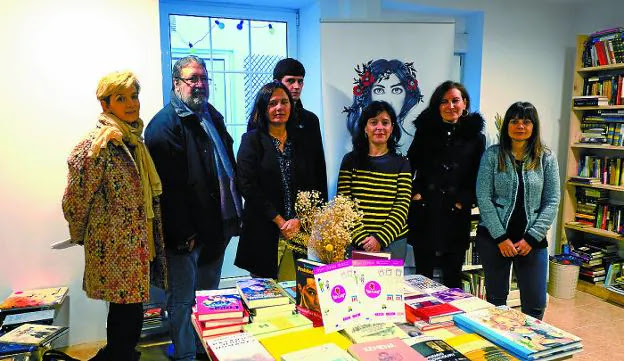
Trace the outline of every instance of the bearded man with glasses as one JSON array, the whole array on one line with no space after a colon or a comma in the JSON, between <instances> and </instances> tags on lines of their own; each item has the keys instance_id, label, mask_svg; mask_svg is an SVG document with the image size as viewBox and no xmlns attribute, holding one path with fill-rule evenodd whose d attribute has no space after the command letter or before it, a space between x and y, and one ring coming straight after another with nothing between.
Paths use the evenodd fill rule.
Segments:
<instances>
[{"instance_id":1,"label":"bearded man with glasses","mask_svg":"<svg viewBox=\"0 0 624 361\"><path fill-rule=\"evenodd\" d=\"M149 149L163 184L162 206L164 239L169 270L168 278L167 305L170 321L170 335L174 345L173 360L194 360L197 352L203 350L195 334L191 321L192 306L195 302L195 290L218 289L225 250L231 237L240 234L241 198L236 188L236 166L233 151L233 140L226 129L222 115L208 102L209 92L209 81L204 60L195 56L188 56L178 60L173 67L172 75L173 79L171 101L153 117L145 132L146 143Z\"/></svg>"}]
</instances>

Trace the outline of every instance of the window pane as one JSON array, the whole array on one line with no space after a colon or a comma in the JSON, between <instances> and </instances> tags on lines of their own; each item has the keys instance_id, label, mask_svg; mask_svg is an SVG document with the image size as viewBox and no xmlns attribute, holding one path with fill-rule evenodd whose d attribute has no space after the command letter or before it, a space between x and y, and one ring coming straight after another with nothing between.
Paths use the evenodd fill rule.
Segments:
<instances>
[{"instance_id":1,"label":"window pane","mask_svg":"<svg viewBox=\"0 0 624 361\"><path fill-rule=\"evenodd\" d=\"M243 70L244 59L249 55L249 35L248 22L240 19L233 19L211 18L212 28L212 36L213 56L224 60L225 68L226 71L239 71ZM209 71L210 66L207 64Z\"/></svg>"},{"instance_id":2,"label":"window pane","mask_svg":"<svg viewBox=\"0 0 624 361\"><path fill-rule=\"evenodd\" d=\"M251 40L252 44L251 48L254 55L269 55L278 56L282 58L287 56L287 44L286 40L287 24L283 22L251 21Z\"/></svg>"}]
</instances>

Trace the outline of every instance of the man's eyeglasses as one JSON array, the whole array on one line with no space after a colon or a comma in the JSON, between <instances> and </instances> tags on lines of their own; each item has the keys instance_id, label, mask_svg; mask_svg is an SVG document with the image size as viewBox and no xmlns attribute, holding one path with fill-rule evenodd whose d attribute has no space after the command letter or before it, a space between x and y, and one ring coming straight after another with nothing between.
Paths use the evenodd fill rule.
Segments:
<instances>
[{"instance_id":1,"label":"man's eyeglasses","mask_svg":"<svg viewBox=\"0 0 624 361\"><path fill-rule=\"evenodd\" d=\"M205 76L198 76L197 75L187 78L178 77L176 78L182 81L186 84L190 86L192 85L196 85L200 83L200 80L203 84L207 84L211 79Z\"/></svg>"}]
</instances>

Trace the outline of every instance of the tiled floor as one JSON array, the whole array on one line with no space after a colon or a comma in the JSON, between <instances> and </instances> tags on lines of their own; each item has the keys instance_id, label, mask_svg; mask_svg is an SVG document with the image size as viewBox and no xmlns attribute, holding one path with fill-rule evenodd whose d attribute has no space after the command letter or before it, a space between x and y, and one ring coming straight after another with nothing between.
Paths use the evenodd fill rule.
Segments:
<instances>
[{"instance_id":1,"label":"tiled floor","mask_svg":"<svg viewBox=\"0 0 624 361\"><path fill-rule=\"evenodd\" d=\"M624 308L619 306L608 303L599 298L578 290L574 299L566 300L549 297L549 304L545 314L544 320L583 339L584 351L573 358L574 360L609 361L624 360Z\"/></svg>"},{"instance_id":2,"label":"tiled floor","mask_svg":"<svg viewBox=\"0 0 624 361\"><path fill-rule=\"evenodd\" d=\"M543 320L582 338L583 340L584 351L572 359L576 361L613 361L624 360L624 307L610 304L599 298L577 290L576 298L568 300L549 297L549 303ZM165 353L166 345L146 347L138 348L142 353L141 361L162 361L167 360ZM93 343L74 346L69 349L68 353L82 360L86 360L95 353L102 343Z\"/></svg>"}]
</instances>

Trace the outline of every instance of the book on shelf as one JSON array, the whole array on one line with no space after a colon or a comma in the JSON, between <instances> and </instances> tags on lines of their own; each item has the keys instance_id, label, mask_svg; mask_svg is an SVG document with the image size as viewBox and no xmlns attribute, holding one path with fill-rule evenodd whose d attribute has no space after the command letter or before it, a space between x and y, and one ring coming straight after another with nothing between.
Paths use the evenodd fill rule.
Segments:
<instances>
[{"instance_id":1,"label":"book on shelf","mask_svg":"<svg viewBox=\"0 0 624 361\"><path fill-rule=\"evenodd\" d=\"M21 325L27 323L32 323L46 325L51 325L54 319L55 310L51 309L46 309L42 310L28 312L7 314L2 323L2 331L8 331Z\"/></svg>"},{"instance_id":2,"label":"book on shelf","mask_svg":"<svg viewBox=\"0 0 624 361\"><path fill-rule=\"evenodd\" d=\"M254 322L247 324L242 327L244 331L260 339L294 331L301 330L313 327L312 321L302 315L296 314L291 314L288 316L277 317L262 321Z\"/></svg>"},{"instance_id":3,"label":"book on shelf","mask_svg":"<svg viewBox=\"0 0 624 361\"><path fill-rule=\"evenodd\" d=\"M314 328L323 325L321 314L317 284L314 277L314 268L321 266L325 264L315 261L301 258L296 260L295 268L296 282L296 304L299 312L314 322Z\"/></svg>"},{"instance_id":4,"label":"book on shelf","mask_svg":"<svg viewBox=\"0 0 624 361\"><path fill-rule=\"evenodd\" d=\"M575 107L594 106L608 106L608 98L605 96L589 95L591 96L573 96L573 103Z\"/></svg>"},{"instance_id":5,"label":"book on shelf","mask_svg":"<svg viewBox=\"0 0 624 361\"><path fill-rule=\"evenodd\" d=\"M473 333L467 333L454 336L445 339L445 342L465 356L470 360L480 360L513 361L517 361L518 359L499 347L478 335Z\"/></svg>"},{"instance_id":6,"label":"book on shelf","mask_svg":"<svg viewBox=\"0 0 624 361\"><path fill-rule=\"evenodd\" d=\"M358 360L363 361L394 360L408 360L412 361L427 360L426 358L422 356L399 338L395 338L391 339L381 340L355 344L348 348L348 352Z\"/></svg>"},{"instance_id":7,"label":"book on shelf","mask_svg":"<svg viewBox=\"0 0 624 361\"><path fill-rule=\"evenodd\" d=\"M563 351L575 350L581 348L581 339L576 336L506 306L500 306L491 308L455 315L454 320L457 326L468 331L477 333L522 359L532 360Z\"/></svg>"},{"instance_id":8,"label":"book on shelf","mask_svg":"<svg viewBox=\"0 0 624 361\"><path fill-rule=\"evenodd\" d=\"M249 309L272 306L283 305L290 303L290 298L286 293L274 280L266 278L253 278L251 279L237 282L236 287L241 296L242 299Z\"/></svg>"},{"instance_id":9,"label":"book on shelf","mask_svg":"<svg viewBox=\"0 0 624 361\"><path fill-rule=\"evenodd\" d=\"M244 332L215 338L206 341L206 346L212 361L238 361L243 360L266 361L271 361L275 360L254 336Z\"/></svg>"},{"instance_id":10,"label":"book on shelf","mask_svg":"<svg viewBox=\"0 0 624 361\"><path fill-rule=\"evenodd\" d=\"M600 178L590 177L574 176L570 176L568 181L572 182L581 183L590 185L593 184L600 184Z\"/></svg>"},{"instance_id":11,"label":"book on shelf","mask_svg":"<svg viewBox=\"0 0 624 361\"><path fill-rule=\"evenodd\" d=\"M354 343L360 343L385 339L396 338L404 339L409 337L409 335L403 331L400 327L395 324L390 322L384 323L365 323L351 326L342 331Z\"/></svg>"},{"instance_id":12,"label":"book on shelf","mask_svg":"<svg viewBox=\"0 0 624 361\"><path fill-rule=\"evenodd\" d=\"M196 306L196 314L198 321L204 321L228 318L242 318L244 315L244 308L238 290L230 287L229 289L205 290L200 290L195 292Z\"/></svg>"},{"instance_id":13,"label":"book on shelf","mask_svg":"<svg viewBox=\"0 0 624 361\"><path fill-rule=\"evenodd\" d=\"M353 259L353 265L355 282L358 289L362 319L372 323L383 322L405 322L405 317L402 287L403 279L403 268L404 261L401 259L390 260L380 259Z\"/></svg>"},{"instance_id":14,"label":"book on shelf","mask_svg":"<svg viewBox=\"0 0 624 361\"><path fill-rule=\"evenodd\" d=\"M316 267L314 270L315 279L317 286L322 317L325 331L332 332L341 330L352 324L359 319L361 315L359 295L353 274L352 260L348 259L343 261L322 266Z\"/></svg>"},{"instance_id":15,"label":"book on shelf","mask_svg":"<svg viewBox=\"0 0 624 361\"><path fill-rule=\"evenodd\" d=\"M404 340L404 342L426 359L430 361L444 360L445 361L469 361L469 359L444 341L430 336L423 335L423 336L414 337Z\"/></svg>"},{"instance_id":16,"label":"book on shelf","mask_svg":"<svg viewBox=\"0 0 624 361\"><path fill-rule=\"evenodd\" d=\"M0 337L0 343L10 343L32 345L37 346L49 343L67 331L68 327L62 326L31 324L26 323L5 334Z\"/></svg>"},{"instance_id":17,"label":"book on shelf","mask_svg":"<svg viewBox=\"0 0 624 361\"><path fill-rule=\"evenodd\" d=\"M315 327L265 338L259 341L275 359L279 360L283 354L286 354L303 349L322 345L328 343L333 343L345 351L352 343L347 337L338 332L332 332L326 333L324 327Z\"/></svg>"},{"instance_id":18,"label":"book on shelf","mask_svg":"<svg viewBox=\"0 0 624 361\"><path fill-rule=\"evenodd\" d=\"M192 318L192 322L195 326L195 329L200 338L204 338L212 336L229 334L233 333L242 332L244 325L247 325L247 323L241 322L215 326L206 327L202 322L197 320L198 314L192 313L191 318Z\"/></svg>"},{"instance_id":19,"label":"book on shelf","mask_svg":"<svg viewBox=\"0 0 624 361\"><path fill-rule=\"evenodd\" d=\"M24 290L18 290L14 291L0 303L0 311L19 310L41 308L51 308L61 304L65 298L68 292L68 287L51 287L53 288L48 288Z\"/></svg>"},{"instance_id":20,"label":"book on shelf","mask_svg":"<svg viewBox=\"0 0 624 361\"><path fill-rule=\"evenodd\" d=\"M322 345L311 347L281 355L281 361L356 361L348 352L342 349L333 343L327 343Z\"/></svg>"}]
</instances>

